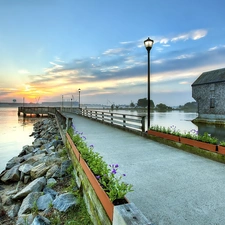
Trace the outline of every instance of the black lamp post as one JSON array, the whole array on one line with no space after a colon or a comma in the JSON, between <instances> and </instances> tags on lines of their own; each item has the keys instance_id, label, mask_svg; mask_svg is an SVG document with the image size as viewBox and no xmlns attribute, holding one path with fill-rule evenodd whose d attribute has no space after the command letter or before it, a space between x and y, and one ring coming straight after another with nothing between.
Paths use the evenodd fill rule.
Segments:
<instances>
[{"instance_id":1,"label":"black lamp post","mask_svg":"<svg viewBox=\"0 0 225 225\"><path fill-rule=\"evenodd\" d=\"M144 43L145 46L147 50L148 54L148 125L147 129L151 128L150 127L150 51L153 45L154 41L152 40L148 37L149 38L145 40Z\"/></svg>"},{"instance_id":2,"label":"black lamp post","mask_svg":"<svg viewBox=\"0 0 225 225\"><path fill-rule=\"evenodd\" d=\"M79 93L79 109L80 107L80 93L81 89L80 88L78 89Z\"/></svg>"}]
</instances>

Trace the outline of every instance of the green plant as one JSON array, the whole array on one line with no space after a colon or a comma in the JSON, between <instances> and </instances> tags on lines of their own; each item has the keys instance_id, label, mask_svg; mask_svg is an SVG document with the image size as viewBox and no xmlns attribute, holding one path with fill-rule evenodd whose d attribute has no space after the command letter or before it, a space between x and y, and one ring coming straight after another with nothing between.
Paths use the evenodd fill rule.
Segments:
<instances>
[{"instance_id":1,"label":"green plant","mask_svg":"<svg viewBox=\"0 0 225 225\"><path fill-rule=\"evenodd\" d=\"M166 128L162 126L155 125L150 128L150 130L152 130L169 134L173 134L174 135L183 137L187 138L204 142L213 144L217 144L218 140L217 138L213 137L205 131L203 135L199 135L197 130L193 129L187 132L183 133L176 129L176 126L172 125L171 127Z\"/></svg>"},{"instance_id":2,"label":"green plant","mask_svg":"<svg viewBox=\"0 0 225 225\"><path fill-rule=\"evenodd\" d=\"M35 200L33 203L33 208L32 206L31 213L34 215L38 215L38 208L37 203Z\"/></svg>"},{"instance_id":3,"label":"green plant","mask_svg":"<svg viewBox=\"0 0 225 225\"><path fill-rule=\"evenodd\" d=\"M219 145L224 146L225 146L225 141L221 141L220 140Z\"/></svg>"},{"instance_id":4,"label":"green plant","mask_svg":"<svg viewBox=\"0 0 225 225\"><path fill-rule=\"evenodd\" d=\"M122 177L126 175L125 174L120 176L117 175L118 164L114 165L109 165L104 161L102 155L101 157L99 153L93 151L94 147L93 145L88 146L86 142L86 137L82 135L84 134L76 131L74 126L73 126L68 129L68 133L76 146L82 157L86 162L91 170L98 180L101 185L105 190L107 194L112 202L117 199L121 199L124 198L127 193L133 191L132 188L133 186L122 181Z\"/></svg>"}]
</instances>

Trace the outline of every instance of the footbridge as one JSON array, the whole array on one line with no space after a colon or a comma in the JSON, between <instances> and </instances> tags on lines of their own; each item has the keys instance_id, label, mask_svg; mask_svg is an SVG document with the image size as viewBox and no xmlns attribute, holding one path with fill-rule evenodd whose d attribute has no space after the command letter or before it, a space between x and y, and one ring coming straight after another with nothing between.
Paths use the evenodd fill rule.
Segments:
<instances>
[{"instance_id":1,"label":"footbridge","mask_svg":"<svg viewBox=\"0 0 225 225\"><path fill-rule=\"evenodd\" d=\"M146 217L150 221L156 225L191 225L221 225L225 223L225 165L221 163L196 155L181 150L177 148L159 143L145 137L144 132L140 130L131 129L135 132L128 132L131 128L118 129L110 123L103 123L94 119L73 111L65 110L60 113L68 120L62 120L62 123L73 123L77 131L82 132L86 139L87 143L94 146L94 151L99 152L108 164L118 164L120 174L126 174L124 180L128 183L133 184L134 191L127 194L128 200L136 205Z\"/></svg>"},{"instance_id":2,"label":"footbridge","mask_svg":"<svg viewBox=\"0 0 225 225\"><path fill-rule=\"evenodd\" d=\"M135 133L125 131L102 123L98 123L94 120L71 113L63 113L68 117L72 118L72 122L78 131L83 133L87 139L87 143L94 145L94 150L100 153L108 164L118 164L122 174L126 174L126 182L133 184L134 188L134 192L127 194L127 198L136 205L153 224L162 224L166 225L171 224L176 225L180 224L185 225L195 224L202 225L224 224L225 218L224 210L225 208L225 165L181 150L145 138Z\"/></svg>"}]
</instances>

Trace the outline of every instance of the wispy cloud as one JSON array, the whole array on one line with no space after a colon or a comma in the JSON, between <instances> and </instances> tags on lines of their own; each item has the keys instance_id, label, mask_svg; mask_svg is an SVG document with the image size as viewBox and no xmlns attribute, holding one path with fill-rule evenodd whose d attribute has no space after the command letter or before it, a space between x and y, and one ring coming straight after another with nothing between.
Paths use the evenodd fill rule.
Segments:
<instances>
[{"instance_id":1,"label":"wispy cloud","mask_svg":"<svg viewBox=\"0 0 225 225\"><path fill-rule=\"evenodd\" d=\"M17 72L20 74L29 74L30 72L29 71L25 69L22 69Z\"/></svg>"},{"instance_id":2,"label":"wispy cloud","mask_svg":"<svg viewBox=\"0 0 225 225\"><path fill-rule=\"evenodd\" d=\"M176 36L171 39L171 42L184 41L189 40L187 39L197 40L206 36L208 32L208 31L204 29L200 29L198 30L190 31L190 32L182 34Z\"/></svg>"}]
</instances>

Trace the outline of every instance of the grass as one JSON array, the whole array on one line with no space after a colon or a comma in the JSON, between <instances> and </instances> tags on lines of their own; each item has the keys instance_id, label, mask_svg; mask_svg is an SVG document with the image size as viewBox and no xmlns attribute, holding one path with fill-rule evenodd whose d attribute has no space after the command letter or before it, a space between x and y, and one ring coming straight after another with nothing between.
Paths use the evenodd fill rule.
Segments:
<instances>
[{"instance_id":1,"label":"grass","mask_svg":"<svg viewBox=\"0 0 225 225\"><path fill-rule=\"evenodd\" d=\"M60 212L54 209L52 203L49 207L49 212L46 216L51 222L52 225L91 225L93 224L87 211L85 203L83 199L82 195L76 186L75 179L72 174L72 168L69 168L68 172L70 172L68 176L62 179L56 183L53 189L58 192L61 193L72 193L77 198L78 202L76 206L72 207L66 212Z\"/></svg>"}]
</instances>

